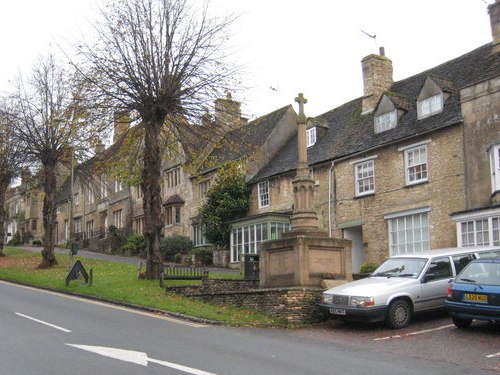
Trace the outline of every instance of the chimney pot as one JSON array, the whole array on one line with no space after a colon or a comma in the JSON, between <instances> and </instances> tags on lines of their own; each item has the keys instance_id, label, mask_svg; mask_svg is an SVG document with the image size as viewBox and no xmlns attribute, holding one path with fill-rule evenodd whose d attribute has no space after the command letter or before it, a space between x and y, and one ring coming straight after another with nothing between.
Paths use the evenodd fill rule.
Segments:
<instances>
[{"instance_id":1,"label":"chimney pot","mask_svg":"<svg viewBox=\"0 0 500 375\"><path fill-rule=\"evenodd\" d=\"M489 5L488 10L490 18L491 31L492 35L492 53L500 52L500 0L496 0L493 4Z\"/></svg>"}]
</instances>

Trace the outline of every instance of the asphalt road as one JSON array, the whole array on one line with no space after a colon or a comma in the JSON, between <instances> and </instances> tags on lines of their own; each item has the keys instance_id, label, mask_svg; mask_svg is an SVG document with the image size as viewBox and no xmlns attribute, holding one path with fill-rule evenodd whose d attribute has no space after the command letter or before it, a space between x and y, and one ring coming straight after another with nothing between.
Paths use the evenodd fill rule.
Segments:
<instances>
[{"instance_id":1,"label":"asphalt road","mask_svg":"<svg viewBox=\"0 0 500 375\"><path fill-rule=\"evenodd\" d=\"M125 309L120 307L98 303L0 282L0 375L86 374L195 374L202 375L219 374L271 374L275 375L310 374L406 374L492 374L487 370L470 366L383 350L371 345L362 345L357 341L335 340L336 334L334 326L295 331L289 330L234 328L201 325Z\"/></svg>"}]
</instances>

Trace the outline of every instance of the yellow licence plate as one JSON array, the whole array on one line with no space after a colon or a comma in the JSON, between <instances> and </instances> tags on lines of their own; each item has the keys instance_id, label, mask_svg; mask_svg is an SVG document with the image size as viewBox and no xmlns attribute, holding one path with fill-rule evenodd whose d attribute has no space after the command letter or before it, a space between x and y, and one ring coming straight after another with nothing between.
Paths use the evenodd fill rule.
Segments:
<instances>
[{"instance_id":1,"label":"yellow licence plate","mask_svg":"<svg viewBox=\"0 0 500 375\"><path fill-rule=\"evenodd\" d=\"M476 294L466 293L464 296L464 300L473 302L486 303L488 302L487 295Z\"/></svg>"}]
</instances>

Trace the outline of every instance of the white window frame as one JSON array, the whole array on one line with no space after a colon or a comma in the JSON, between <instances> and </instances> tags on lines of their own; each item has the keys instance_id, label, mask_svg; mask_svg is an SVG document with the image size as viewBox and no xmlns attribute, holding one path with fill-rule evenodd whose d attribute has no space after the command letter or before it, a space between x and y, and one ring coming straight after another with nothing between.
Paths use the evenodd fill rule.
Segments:
<instances>
[{"instance_id":1,"label":"white window frame","mask_svg":"<svg viewBox=\"0 0 500 375\"><path fill-rule=\"evenodd\" d=\"M443 93L441 92L437 94L418 101L417 102L417 107L418 119L423 119L425 118L441 112L443 109Z\"/></svg>"},{"instance_id":2,"label":"white window frame","mask_svg":"<svg viewBox=\"0 0 500 375\"><path fill-rule=\"evenodd\" d=\"M355 196L362 196L375 193L375 166L374 157L369 159L364 159L353 163L354 168L355 190Z\"/></svg>"},{"instance_id":3,"label":"white window frame","mask_svg":"<svg viewBox=\"0 0 500 375\"><path fill-rule=\"evenodd\" d=\"M165 188L168 189L173 188L180 184L182 181L182 177L181 168L182 167L178 166L165 171L164 176L165 174Z\"/></svg>"},{"instance_id":4,"label":"white window frame","mask_svg":"<svg viewBox=\"0 0 500 375\"><path fill-rule=\"evenodd\" d=\"M465 214L454 217L456 222L457 240L458 247L471 246L500 246L500 209L496 208L496 209L487 210L469 214Z\"/></svg>"},{"instance_id":5,"label":"white window frame","mask_svg":"<svg viewBox=\"0 0 500 375\"><path fill-rule=\"evenodd\" d=\"M90 220L86 222L86 230L87 238L91 238L93 236L94 232L94 220Z\"/></svg>"},{"instance_id":6,"label":"white window frame","mask_svg":"<svg viewBox=\"0 0 500 375\"><path fill-rule=\"evenodd\" d=\"M397 111L395 108L393 111L381 114L382 115L375 116L374 121L374 129L375 133L379 133L396 127L397 123Z\"/></svg>"},{"instance_id":7,"label":"white window frame","mask_svg":"<svg viewBox=\"0 0 500 375\"><path fill-rule=\"evenodd\" d=\"M108 193L107 190L107 186L106 175L101 175L100 180L100 190L101 198L103 198L107 197Z\"/></svg>"},{"instance_id":8,"label":"white window frame","mask_svg":"<svg viewBox=\"0 0 500 375\"><path fill-rule=\"evenodd\" d=\"M211 185L211 181L212 180L208 179L199 182L199 198L202 199L206 197L206 194L209 189L210 189Z\"/></svg>"},{"instance_id":9,"label":"white window frame","mask_svg":"<svg viewBox=\"0 0 500 375\"><path fill-rule=\"evenodd\" d=\"M123 226L122 208L117 210L113 211L113 222L114 226L118 228L122 228Z\"/></svg>"},{"instance_id":10,"label":"white window frame","mask_svg":"<svg viewBox=\"0 0 500 375\"><path fill-rule=\"evenodd\" d=\"M491 176L492 194L500 190L500 143L499 145L495 145L491 147L490 152L490 162Z\"/></svg>"},{"instance_id":11,"label":"white window frame","mask_svg":"<svg viewBox=\"0 0 500 375\"><path fill-rule=\"evenodd\" d=\"M269 207L270 203L269 186L269 181L263 181L258 183L258 196L259 208Z\"/></svg>"},{"instance_id":12,"label":"white window frame","mask_svg":"<svg viewBox=\"0 0 500 375\"><path fill-rule=\"evenodd\" d=\"M231 232L230 243L231 252L230 259L230 263L242 261L241 256L245 254L257 254L259 251L259 243L266 241L269 239L277 239L281 238L283 233L290 231L290 224L285 222L269 221L271 222L259 222L232 228Z\"/></svg>"},{"instance_id":13,"label":"white window frame","mask_svg":"<svg viewBox=\"0 0 500 375\"><path fill-rule=\"evenodd\" d=\"M142 217L135 218L134 221L133 227L134 229L134 233L137 234L143 234L143 231L145 219L144 216L140 216Z\"/></svg>"},{"instance_id":14,"label":"white window frame","mask_svg":"<svg viewBox=\"0 0 500 375\"><path fill-rule=\"evenodd\" d=\"M389 250L390 256L416 253L430 249L430 217L429 219L430 206L417 209L383 215L388 222L388 228Z\"/></svg>"},{"instance_id":15,"label":"white window frame","mask_svg":"<svg viewBox=\"0 0 500 375\"><path fill-rule=\"evenodd\" d=\"M422 142L415 144L399 148L398 151L404 151L405 179L407 187L408 186L425 182L427 182L429 178L428 151L427 145L431 142L431 140L427 140ZM417 151L421 156L423 151L424 156L423 161L420 156L416 161L414 155ZM412 177L421 174L420 178Z\"/></svg>"},{"instance_id":16,"label":"white window frame","mask_svg":"<svg viewBox=\"0 0 500 375\"><path fill-rule=\"evenodd\" d=\"M117 193L123 190L123 183L121 181L117 180L116 179L114 185L114 189L115 193Z\"/></svg>"},{"instance_id":17,"label":"white window frame","mask_svg":"<svg viewBox=\"0 0 500 375\"><path fill-rule=\"evenodd\" d=\"M309 147L313 146L316 142L317 140L316 131L316 127L312 127L306 130L306 146Z\"/></svg>"},{"instance_id":18,"label":"white window frame","mask_svg":"<svg viewBox=\"0 0 500 375\"><path fill-rule=\"evenodd\" d=\"M195 247L198 246L203 246L209 244L204 234L203 226L200 224L194 224L192 225L193 231L193 244Z\"/></svg>"}]
</instances>

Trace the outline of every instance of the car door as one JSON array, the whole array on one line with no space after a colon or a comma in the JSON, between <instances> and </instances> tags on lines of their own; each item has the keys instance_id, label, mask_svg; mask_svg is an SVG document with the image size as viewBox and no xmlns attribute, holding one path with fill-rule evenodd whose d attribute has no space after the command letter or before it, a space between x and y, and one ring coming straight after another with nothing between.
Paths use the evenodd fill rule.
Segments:
<instances>
[{"instance_id":1,"label":"car door","mask_svg":"<svg viewBox=\"0 0 500 375\"><path fill-rule=\"evenodd\" d=\"M415 311L420 311L444 307L444 302L446 297L446 293L449 283L449 281L453 276L450 257L439 257L431 260L428 267L421 280L421 296L415 300Z\"/></svg>"}]
</instances>

